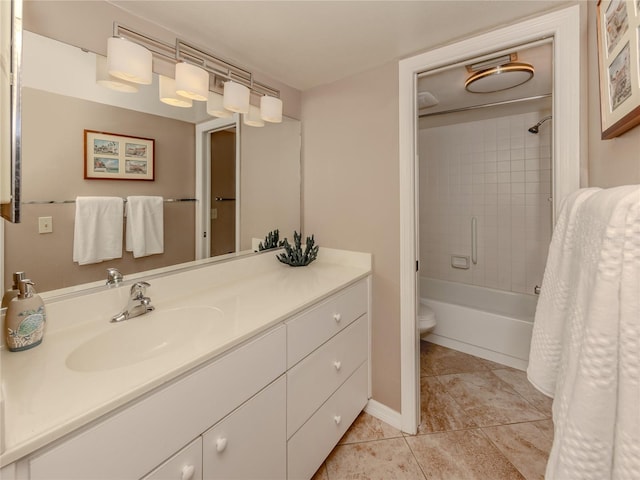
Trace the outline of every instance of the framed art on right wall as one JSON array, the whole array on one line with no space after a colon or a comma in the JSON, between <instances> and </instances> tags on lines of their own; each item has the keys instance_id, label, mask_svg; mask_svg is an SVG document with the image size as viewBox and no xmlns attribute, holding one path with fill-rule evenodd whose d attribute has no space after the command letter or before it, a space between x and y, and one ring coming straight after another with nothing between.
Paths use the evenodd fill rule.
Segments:
<instances>
[{"instance_id":1,"label":"framed art on right wall","mask_svg":"<svg viewBox=\"0 0 640 480\"><path fill-rule=\"evenodd\" d=\"M602 139L609 139L619 136L640 123L640 0L599 0L597 10L597 27L600 97L601 125Z\"/></svg>"}]
</instances>

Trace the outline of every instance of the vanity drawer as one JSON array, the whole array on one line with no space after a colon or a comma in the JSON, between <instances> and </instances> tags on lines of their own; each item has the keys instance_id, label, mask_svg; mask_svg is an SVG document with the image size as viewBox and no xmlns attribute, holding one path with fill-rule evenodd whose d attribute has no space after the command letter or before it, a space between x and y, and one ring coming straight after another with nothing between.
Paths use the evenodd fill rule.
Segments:
<instances>
[{"instance_id":1,"label":"vanity drawer","mask_svg":"<svg viewBox=\"0 0 640 480\"><path fill-rule=\"evenodd\" d=\"M368 315L363 315L340 333L316 350L287 373L287 433L290 438L324 401L367 359L368 351Z\"/></svg>"},{"instance_id":2,"label":"vanity drawer","mask_svg":"<svg viewBox=\"0 0 640 480\"><path fill-rule=\"evenodd\" d=\"M292 319L287 322L287 367L290 368L323 343L368 311L368 285L366 280L362 280L341 293L331 297L316 307Z\"/></svg>"},{"instance_id":3,"label":"vanity drawer","mask_svg":"<svg viewBox=\"0 0 640 480\"><path fill-rule=\"evenodd\" d=\"M208 480L248 479L281 480L286 477L286 383L284 375L282 377L252 398L217 424L203 435L203 477Z\"/></svg>"},{"instance_id":4,"label":"vanity drawer","mask_svg":"<svg viewBox=\"0 0 640 480\"><path fill-rule=\"evenodd\" d=\"M197 439L177 453L172 457L149 474L145 476L142 480L202 480L202 440L200 436Z\"/></svg>"},{"instance_id":5,"label":"vanity drawer","mask_svg":"<svg viewBox=\"0 0 640 480\"><path fill-rule=\"evenodd\" d=\"M130 405L123 410L33 458L29 462L31 480L139 478L201 434L205 427L214 424L285 372L286 331L283 325L222 356L211 363Z\"/></svg>"},{"instance_id":6,"label":"vanity drawer","mask_svg":"<svg viewBox=\"0 0 640 480\"><path fill-rule=\"evenodd\" d=\"M288 480L309 480L353 422L367 403L368 366L366 361L356 371L298 431L288 442Z\"/></svg>"}]
</instances>

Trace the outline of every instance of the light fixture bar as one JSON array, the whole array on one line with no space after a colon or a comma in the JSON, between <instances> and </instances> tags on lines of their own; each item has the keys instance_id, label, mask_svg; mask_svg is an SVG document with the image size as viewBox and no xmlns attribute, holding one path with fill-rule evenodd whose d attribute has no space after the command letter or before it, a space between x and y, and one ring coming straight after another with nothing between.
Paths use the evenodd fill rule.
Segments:
<instances>
[{"instance_id":1,"label":"light fixture bar","mask_svg":"<svg viewBox=\"0 0 640 480\"><path fill-rule=\"evenodd\" d=\"M138 32L120 24L118 22L114 22L113 27L113 37L121 37L143 46L149 50L155 55L164 59L175 63L175 49L172 45L142 33Z\"/></svg>"},{"instance_id":2,"label":"light fixture bar","mask_svg":"<svg viewBox=\"0 0 640 480\"><path fill-rule=\"evenodd\" d=\"M232 80L247 87L254 93L260 95L268 95L279 98L281 92L277 89L253 79L253 74L246 69L221 58L204 49L195 46L183 40L177 38L174 46L163 41L137 31L118 23L114 21L113 36L121 37L144 46L156 56L174 63L184 61L200 67L216 77L226 80ZM214 78L211 83L215 90L219 88L220 83Z\"/></svg>"}]
</instances>

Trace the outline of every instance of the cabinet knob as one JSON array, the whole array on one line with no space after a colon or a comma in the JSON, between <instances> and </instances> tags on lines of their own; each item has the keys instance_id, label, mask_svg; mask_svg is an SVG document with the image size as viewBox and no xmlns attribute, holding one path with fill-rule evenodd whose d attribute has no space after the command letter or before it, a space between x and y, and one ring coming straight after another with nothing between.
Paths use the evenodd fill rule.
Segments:
<instances>
[{"instance_id":1,"label":"cabinet knob","mask_svg":"<svg viewBox=\"0 0 640 480\"><path fill-rule=\"evenodd\" d=\"M333 364L336 370L336 371L340 371L341 367L341 362L339 361L334 361Z\"/></svg>"},{"instance_id":2,"label":"cabinet knob","mask_svg":"<svg viewBox=\"0 0 640 480\"><path fill-rule=\"evenodd\" d=\"M337 313L333 315L334 321L335 319L336 323L339 323L341 320L341 314L339 313Z\"/></svg>"},{"instance_id":3,"label":"cabinet knob","mask_svg":"<svg viewBox=\"0 0 640 480\"><path fill-rule=\"evenodd\" d=\"M182 469L181 476L181 480L192 480L194 476L195 470L195 469L194 465L185 465Z\"/></svg>"},{"instance_id":4,"label":"cabinet knob","mask_svg":"<svg viewBox=\"0 0 640 480\"><path fill-rule=\"evenodd\" d=\"M216 440L216 448L217 452L221 452L224 451L227 445L227 439L222 437Z\"/></svg>"},{"instance_id":5,"label":"cabinet knob","mask_svg":"<svg viewBox=\"0 0 640 480\"><path fill-rule=\"evenodd\" d=\"M341 416L337 415L335 417L334 415L334 420L336 424L336 425L340 425L341 421Z\"/></svg>"}]
</instances>

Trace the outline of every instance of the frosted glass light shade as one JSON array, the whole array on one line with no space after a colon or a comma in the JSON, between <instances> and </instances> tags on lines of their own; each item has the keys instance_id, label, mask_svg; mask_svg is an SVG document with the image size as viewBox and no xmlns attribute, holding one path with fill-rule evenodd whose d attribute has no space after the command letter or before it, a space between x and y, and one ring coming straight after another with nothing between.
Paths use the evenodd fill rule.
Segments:
<instances>
[{"instance_id":1,"label":"frosted glass light shade","mask_svg":"<svg viewBox=\"0 0 640 480\"><path fill-rule=\"evenodd\" d=\"M243 114L243 123L246 125L256 127L264 127L264 122L260 115L260 110L258 107L251 105L247 114Z\"/></svg>"},{"instance_id":2,"label":"frosted glass light shade","mask_svg":"<svg viewBox=\"0 0 640 480\"><path fill-rule=\"evenodd\" d=\"M241 113L249 113L250 91L246 86L232 81L228 81L224 83L224 89L223 104L224 108L230 111Z\"/></svg>"},{"instance_id":3,"label":"frosted glass light shade","mask_svg":"<svg viewBox=\"0 0 640 480\"><path fill-rule=\"evenodd\" d=\"M206 101L208 96L209 88L209 75L207 71L199 67L184 62L176 64L175 71L176 92L180 95L198 101Z\"/></svg>"},{"instance_id":4,"label":"frosted glass light shade","mask_svg":"<svg viewBox=\"0 0 640 480\"><path fill-rule=\"evenodd\" d=\"M223 96L217 93L213 92L209 92L207 101L207 105L206 110L208 114L217 117L222 118L226 118L231 117L233 113L225 109L223 105Z\"/></svg>"},{"instance_id":5,"label":"frosted glass light shade","mask_svg":"<svg viewBox=\"0 0 640 480\"><path fill-rule=\"evenodd\" d=\"M126 81L110 75L107 70L107 58L100 55L96 55L96 83L100 85L120 92L133 93L138 91L138 87L137 84Z\"/></svg>"},{"instance_id":6,"label":"frosted glass light shade","mask_svg":"<svg viewBox=\"0 0 640 480\"><path fill-rule=\"evenodd\" d=\"M122 38L112 37L107 40L107 70L110 75L131 82L139 84L152 84L152 54L149 50L142 46Z\"/></svg>"},{"instance_id":7,"label":"frosted glass light shade","mask_svg":"<svg viewBox=\"0 0 640 480\"><path fill-rule=\"evenodd\" d=\"M191 107L193 102L191 99L180 96L176 92L176 83L174 79L159 74L159 98L161 102L174 106L186 108Z\"/></svg>"},{"instance_id":8,"label":"frosted glass light shade","mask_svg":"<svg viewBox=\"0 0 640 480\"><path fill-rule=\"evenodd\" d=\"M266 96L261 97L260 104L260 115L263 120L268 122L275 123L282 123L282 115L283 105L282 101L278 98L270 96Z\"/></svg>"}]
</instances>

